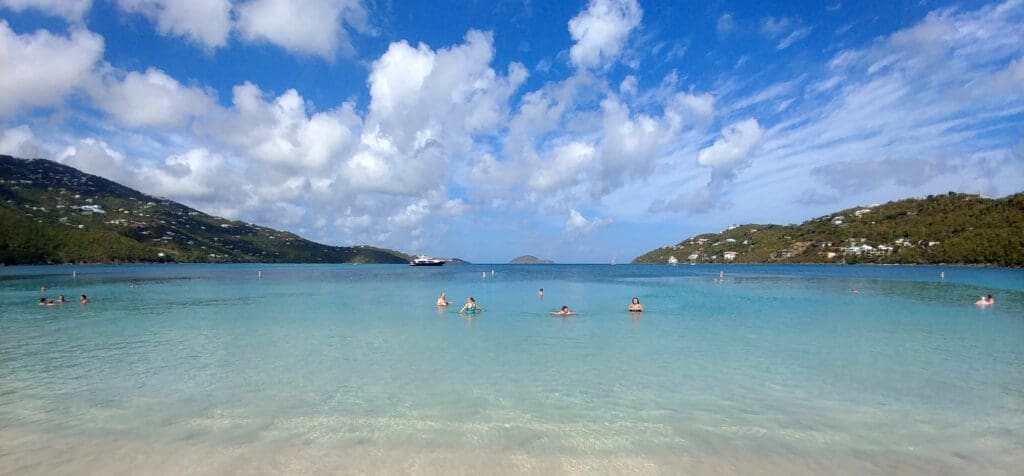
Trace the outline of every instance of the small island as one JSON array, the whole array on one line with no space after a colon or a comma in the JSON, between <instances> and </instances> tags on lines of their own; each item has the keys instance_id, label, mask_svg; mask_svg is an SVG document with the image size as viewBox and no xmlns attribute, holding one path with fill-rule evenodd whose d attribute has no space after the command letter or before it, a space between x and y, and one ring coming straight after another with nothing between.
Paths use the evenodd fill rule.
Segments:
<instances>
[{"instance_id":1,"label":"small island","mask_svg":"<svg viewBox=\"0 0 1024 476\"><path fill-rule=\"evenodd\" d=\"M513 259L508 264L554 264L554 261L543 259L541 259L531 255L524 255Z\"/></svg>"}]
</instances>

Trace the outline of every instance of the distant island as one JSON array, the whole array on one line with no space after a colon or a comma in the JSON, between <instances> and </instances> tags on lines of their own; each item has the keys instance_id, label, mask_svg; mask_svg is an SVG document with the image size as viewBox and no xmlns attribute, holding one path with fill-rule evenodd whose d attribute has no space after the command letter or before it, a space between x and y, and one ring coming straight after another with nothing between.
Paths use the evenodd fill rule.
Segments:
<instances>
[{"instance_id":1,"label":"distant island","mask_svg":"<svg viewBox=\"0 0 1024 476\"><path fill-rule=\"evenodd\" d=\"M318 244L291 233L239 221L212 216L170 200L150 196L103 178L46 159L22 159L0 154L0 263L8 265L28 264L158 262L244 263L249 262L282 263L408 263L410 257L400 252L368 246L341 247Z\"/></svg>"},{"instance_id":2,"label":"distant island","mask_svg":"<svg viewBox=\"0 0 1024 476\"><path fill-rule=\"evenodd\" d=\"M997 199L951 192L945 195L932 195L922 199L908 199L847 209L812 219L798 225L752 224L733 226L719 233L709 233L690 237L675 245L653 250L634 259L634 263L812 263L942 264L989 265L1012 267L1024 266L1024 192Z\"/></svg>"},{"instance_id":3,"label":"distant island","mask_svg":"<svg viewBox=\"0 0 1024 476\"><path fill-rule=\"evenodd\" d=\"M541 259L531 255L524 255L513 259L508 264L554 264L554 261L543 259Z\"/></svg>"}]
</instances>

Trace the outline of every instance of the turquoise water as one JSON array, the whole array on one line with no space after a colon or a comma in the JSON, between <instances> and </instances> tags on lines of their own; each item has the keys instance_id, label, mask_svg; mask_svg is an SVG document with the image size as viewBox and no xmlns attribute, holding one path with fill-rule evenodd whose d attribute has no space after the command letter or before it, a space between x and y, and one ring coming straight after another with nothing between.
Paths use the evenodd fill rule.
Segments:
<instances>
[{"instance_id":1,"label":"turquoise water","mask_svg":"<svg viewBox=\"0 0 1024 476\"><path fill-rule=\"evenodd\" d=\"M186 474L375 473L436 474L1019 474L1024 457L1024 271L946 267L726 266L461 266L151 265L0 268L0 474ZM461 317L456 311L470 294L487 310L475 317ZM76 302L54 307L37 306L42 284L48 297L64 294ZM982 310L971 303L989 291L997 296L994 307ZM640 317L624 311L633 295L648 309ZM579 314L565 318L548 315L565 303ZM433 301L445 290L453 307L438 311ZM83 292L93 301L82 307L76 300ZM724 282L712 282L724 270Z\"/></svg>"}]
</instances>

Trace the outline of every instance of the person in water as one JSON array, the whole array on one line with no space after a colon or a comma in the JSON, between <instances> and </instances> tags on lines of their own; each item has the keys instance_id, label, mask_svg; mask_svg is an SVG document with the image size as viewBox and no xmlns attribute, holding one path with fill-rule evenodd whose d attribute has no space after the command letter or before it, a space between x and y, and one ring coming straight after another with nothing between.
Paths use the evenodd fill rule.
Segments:
<instances>
[{"instance_id":1,"label":"person in water","mask_svg":"<svg viewBox=\"0 0 1024 476\"><path fill-rule=\"evenodd\" d=\"M89 304L89 301L86 295L85 294L81 294L80 297L80 303L83 304Z\"/></svg>"},{"instance_id":2,"label":"person in water","mask_svg":"<svg viewBox=\"0 0 1024 476\"><path fill-rule=\"evenodd\" d=\"M460 309L460 313L470 314L474 314L478 312L483 310L476 302L474 298L472 296L468 297L465 305Z\"/></svg>"},{"instance_id":3,"label":"person in water","mask_svg":"<svg viewBox=\"0 0 1024 476\"><path fill-rule=\"evenodd\" d=\"M544 292L543 288L540 288L538 292L538 296L539 298L543 298L544 296Z\"/></svg>"},{"instance_id":4,"label":"person in water","mask_svg":"<svg viewBox=\"0 0 1024 476\"><path fill-rule=\"evenodd\" d=\"M63 295L59 295L57 301L59 304L63 304L67 301L65 301L65 296Z\"/></svg>"},{"instance_id":5,"label":"person in water","mask_svg":"<svg viewBox=\"0 0 1024 476\"><path fill-rule=\"evenodd\" d=\"M986 307L994 304L994 297L992 294L988 294L987 297L985 296L980 297L975 303L976 306Z\"/></svg>"},{"instance_id":6,"label":"person in water","mask_svg":"<svg viewBox=\"0 0 1024 476\"><path fill-rule=\"evenodd\" d=\"M446 299L446 293L442 292L437 300L436 305L439 307L445 307L449 305L450 304Z\"/></svg>"},{"instance_id":7,"label":"person in water","mask_svg":"<svg viewBox=\"0 0 1024 476\"><path fill-rule=\"evenodd\" d=\"M628 307L628 312L643 312L644 310L643 306L640 303L638 297L633 297L631 303Z\"/></svg>"},{"instance_id":8,"label":"person in water","mask_svg":"<svg viewBox=\"0 0 1024 476\"><path fill-rule=\"evenodd\" d=\"M40 306L46 306L47 302L47 300L45 297L41 297L39 303Z\"/></svg>"},{"instance_id":9,"label":"person in water","mask_svg":"<svg viewBox=\"0 0 1024 476\"><path fill-rule=\"evenodd\" d=\"M550 313L553 315L558 316L576 315L575 314L575 312L571 311L568 307L568 306L563 305L560 311Z\"/></svg>"}]
</instances>

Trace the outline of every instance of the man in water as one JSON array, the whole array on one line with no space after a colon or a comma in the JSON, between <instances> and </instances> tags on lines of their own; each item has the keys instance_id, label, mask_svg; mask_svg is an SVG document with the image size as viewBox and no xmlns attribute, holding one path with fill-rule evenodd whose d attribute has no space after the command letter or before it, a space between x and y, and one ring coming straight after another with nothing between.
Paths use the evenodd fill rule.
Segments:
<instances>
[{"instance_id":1,"label":"man in water","mask_svg":"<svg viewBox=\"0 0 1024 476\"><path fill-rule=\"evenodd\" d=\"M449 303L446 299L446 293L442 292L436 302L437 307L445 307L450 304Z\"/></svg>"}]
</instances>

